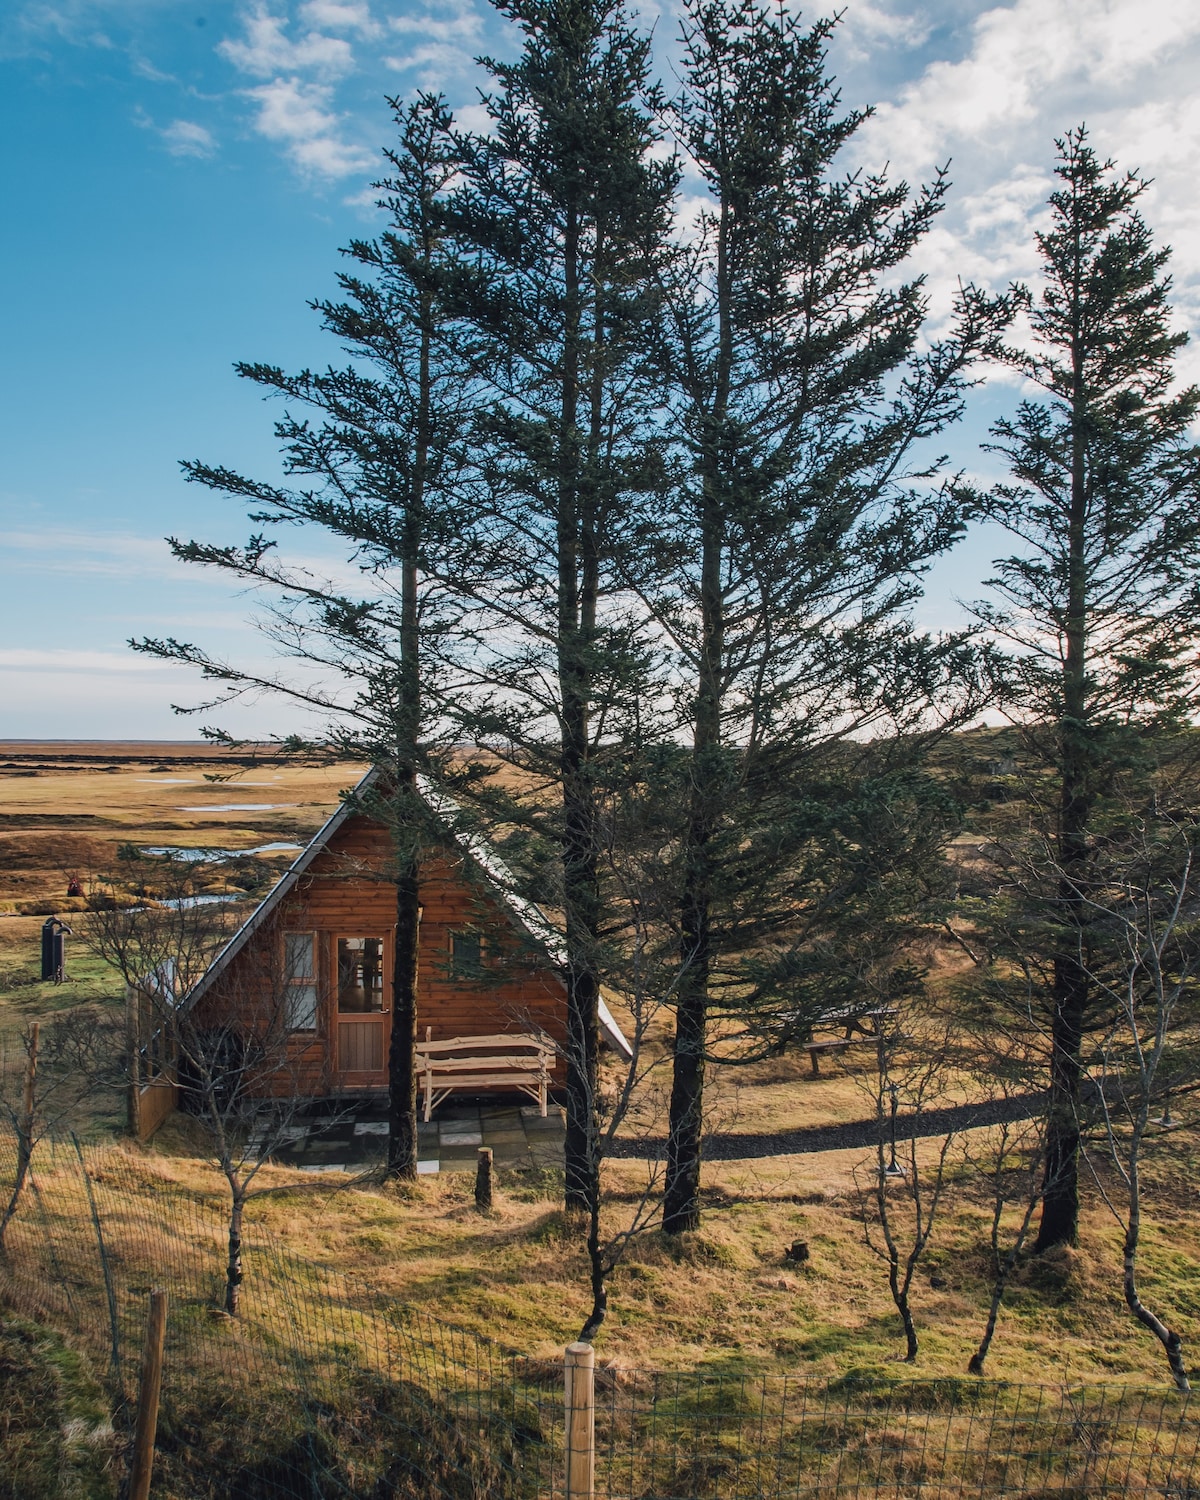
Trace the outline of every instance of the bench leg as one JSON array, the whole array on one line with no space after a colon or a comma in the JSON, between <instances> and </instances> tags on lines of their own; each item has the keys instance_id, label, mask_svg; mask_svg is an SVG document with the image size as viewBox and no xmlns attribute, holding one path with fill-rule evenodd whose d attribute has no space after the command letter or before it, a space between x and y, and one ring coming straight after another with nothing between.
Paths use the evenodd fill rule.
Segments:
<instances>
[{"instance_id":1,"label":"bench leg","mask_svg":"<svg viewBox=\"0 0 1200 1500\"><path fill-rule=\"evenodd\" d=\"M818 1052L816 1048L810 1048L810 1055L812 1074L814 1077L819 1076L819 1071Z\"/></svg>"}]
</instances>

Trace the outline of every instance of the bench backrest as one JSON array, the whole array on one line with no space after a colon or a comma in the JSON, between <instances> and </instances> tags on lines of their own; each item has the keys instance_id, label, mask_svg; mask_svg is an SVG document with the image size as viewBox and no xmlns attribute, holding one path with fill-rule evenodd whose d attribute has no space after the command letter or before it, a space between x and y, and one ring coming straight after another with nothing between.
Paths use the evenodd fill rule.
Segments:
<instances>
[{"instance_id":1,"label":"bench backrest","mask_svg":"<svg viewBox=\"0 0 1200 1500\"><path fill-rule=\"evenodd\" d=\"M477 1052L492 1055L498 1052L507 1053L530 1051L537 1056L554 1053L554 1044L546 1037L535 1034L507 1034L457 1037L439 1041L426 1040L417 1042L416 1051L422 1061L460 1060L467 1064L484 1060L470 1055Z\"/></svg>"}]
</instances>

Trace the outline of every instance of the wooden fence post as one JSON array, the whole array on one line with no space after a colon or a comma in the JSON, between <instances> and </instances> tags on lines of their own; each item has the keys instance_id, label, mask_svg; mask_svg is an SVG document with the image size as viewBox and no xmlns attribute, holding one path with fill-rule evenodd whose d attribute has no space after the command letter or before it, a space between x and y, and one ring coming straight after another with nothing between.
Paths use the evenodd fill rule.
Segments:
<instances>
[{"instance_id":1,"label":"wooden fence post","mask_svg":"<svg viewBox=\"0 0 1200 1500\"><path fill-rule=\"evenodd\" d=\"M491 1211L493 1204L494 1177L493 1172L493 1152L491 1148L479 1147L477 1153L477 1169L475 1185L475 1205L477 1210L481 1212Z\"/></svg>"},{"instance_id":2,"label":"wooden fence post","mask_svg":"<svg viewBox=\"0 0 1200 1500\"><path fill-rule=\"evenodd\" d=\"M574 1342L565 1349L564 1376L566 1439L566 1500L593 1500L595 1471L594 1375L594 1348L588 1343Z\"/></svg>"},{"instance_id":3,"label":"wooden fence post","mask_svg":"<svg viewBox=\"0 0 1200 1500\"><path fill-rule=\"evenodd\" d=\"M168 1297L164 1290L155 1287L150 1294L150 1304L140 1370L138 1400L129 1491L129 1500L148 1500L152 1473L162 1372Z\"/></svg>"}]
</instances>

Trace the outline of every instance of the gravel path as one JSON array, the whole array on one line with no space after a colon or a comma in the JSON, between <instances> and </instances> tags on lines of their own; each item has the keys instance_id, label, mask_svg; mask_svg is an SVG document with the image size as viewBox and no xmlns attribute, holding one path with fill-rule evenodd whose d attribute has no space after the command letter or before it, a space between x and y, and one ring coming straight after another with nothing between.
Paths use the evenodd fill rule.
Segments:
<instances>
[{"instance_id":1,"label":"gravel path","mask_svg":"<svg viewBox=\"0 0 1200 1500\"><path fill-rule=\"evenodd\" d=\"M706 1160L734 1160L814 1153L874 1146L878 1139L878 1124L873 1118L771 1133L734 1133L710 1137L704 1144L703 1153ZM920 1116L916 1132L921 1138L1031 1117L1042 1101L1039 1094L1029 1094L1013 1098L930 1110ZM659 1160L665 1155L665 1140L658 1137L640 1141L619 1139L612 1143L609 1154L614 1157ZM897 1139L912 1138L912 1117L902 1113L897 1116Z\"/></svg>"}]
</instances>

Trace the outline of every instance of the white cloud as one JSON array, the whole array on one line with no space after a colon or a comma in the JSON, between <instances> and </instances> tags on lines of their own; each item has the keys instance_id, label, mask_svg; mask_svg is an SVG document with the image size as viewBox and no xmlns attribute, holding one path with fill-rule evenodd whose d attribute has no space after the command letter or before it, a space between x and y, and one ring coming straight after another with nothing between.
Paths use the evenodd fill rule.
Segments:
<instances>
[{"instance_id":1,"label":"white cloud","mask_svg":"<svg viewBox=\"0 0 1200 1500\"><path fill-rule=\"evenodd\" d=\"M368 5L362 0L308 0L301 8L300 13L305 22L315 28L323 28L330 31L349 31L369 39L380 35L382 28L372 17Z\"/></svg>"},{"instance_id":2,"label":"white cloud","mask_svg":"<svg viewBox=\"0 0 1200 1500\"><path fill-rule=\"evenodd\" d=\"M131 70L138 76L155 83L172 84L178 84L179 80L176 76L160 69L144 57L136 55L131 59Z\"/></svg>"},{"instance_id":3,"label":"white cloud","mask_svg":"<svg viewBox=\"0 0 1200 1500\"><path fill-rule=\"evenodd\" d=\"M387 54L384 59L385 65L394 72L406 72L420 70L423 80L430 83L445 76L467 61L459 49L448 43L430 42L400 54Z\"/></svg>"},{"instance_id":4,"label":"white cloud","mask_svg":"<svg viewBox=\"0 0 1200 1500\"><path fill-rule=\"evenodd\" d=\"M378 207L381 195L378 189L368 185L344 196L341 201L345 206L357 210L367 221L373 221L383 217Z\"/></svg>"},{"instance_id":5,"label":"white cloud","mask_svg":"<svg viewBox=\"0 0 1200 1500\"><path fill-rule=\"evenodd\" d=\"M255 5L243 18L245 33L243 39L224 39L216 50L240 71L255 77L268 78L275 74L313 71L322 77L337 77L352 71L354 64L353 50L347 40L317 31L307 31L296 41L287 35L287 18L273 13L260 3Z\"/></svg>"},{"instance_id":6,"label":"white cloud","mask_svg":"<svg viewBox=\"0 0 1200 1500\"><path fill-rule=\"evenodd\" d=\"M320 721L276 695L264 695L208 713L182 717L172 713L171 702L190 705L211 697L211 684L203 685L196 670L127 652L67 651L0 651L0 700L5 703L4 733L11 738L198 739L200 726L215 721L233 733L251 735L310 730Z\"/></svg>"},{"instance_id":7,"label":"white cloud","mask_svg":"<svg viewBox=\"0 0 1200 1500\"><path fill-rule=\"evenodd\" d=\"M1150 8L1140 0L1017 0L981 10L969 27L964 55L934 57L880 106L854 142L853 155L858 166L889 164L894 175L927 182L936 167L950 160L954 185L947 209L917 252L912 265L928 274L936 321L946 316L958 277L999 288L1014 278L1036 283L1038 265L1033 236L1046 217L1046 198L1053 183L1054 141L1072 126L1086 121L1096 150L1157 180L1141 205L1158 239L1174 246L1175 302L1184 321L1200 315L1200 211L1193 188L1194 162L1200 153L1200 106L1192 85L1200 59L1200 5L1193 0L1167 0ZM1200 373L1199 351L1188 359L1188 379Z\"/></svg>"},{"instance_id":8,"label":"white cloud","mask_svg":"<svg viewBox=\"0 0 1200 1500\"><path fill-rule=\"evenodd\" d=\"M928 40L932 27L932 17L927 10L910 6L896 11L885 4L874 4L864 0L846 7L842 42L853 58L865 58L871 50L883 44L911 48L922 46Z\"/></svg>"},{"instance_id":9,"label":"white cloud","mask_svg":"<svg viewBox=\"0 0 1200 1500\"><path fill-rule=\"evenodd\" d=\"M216 153L217 143L211 132L205 127L196 122L183 119L177 119L162 127L140 106L134 112L134 123L140 128L150 130L159 136L169 153L178 157L208 158Z\"/></svg>"},{"instance_id":10,"label":"white cloud","mask_svg":"<svg viewBox=\"0 0 1200 1500\"><path fill-rule=\"evenodd\" d=\"M304 173L334 179L367 170L375 161L374 154L362 147L345 141L339 134L343 119L331 109L333 93L329 85L291 78L277 78L246 93L259 104L256 128L261 135L284 146L291 160Z\"/></svg>"},{"instance_id":11,"label":"white cloud","mask_svg":"<svg viewBox=\"0 0 1200 1500\"><path fill-rule=\"evenodd\" d=\"M0 10L0 58L20 57L39 52L47 39L54 38L73 46L93 47L108 51L116 50L116 45L101 25L105 7L90 0L30 0L30 3L8 6Z\"/></svg>"},{"instance_id":12,"label":"white cloud","mask_svg":"<svg viewBox=\"0 0 1200 1500\"><path fill-rule=\"evenodd\" d=\"M124 653L67 649L22 649L0 648L0 671L25 670L43 672L147 672L178 671L171 664L136 655L130 651Z\"/></svg>"},{"instance_id":13,"label":"white cloud","mask_svg":"<svg viewBox=\"0 0 1200 1500\"><path fill-rule=\"evenodd\" d=\"M136 577L170 578L176 584L182 576L199 580L205 576L201 569L189 569L172 558L162 539L121 533L96 533L62 530L47 532L9 530L0 532L0 547L3 551L5 571L111 576L119 578Z\"/></svg>"},{"instance_id":14,"label":"white cloud","mask_svg":"<svg viewBox=\"0 0 1200 1500\"><path fill-rule=\"evenodd\" d=\"M882 104L865 134L887 144L888 154L902 172L925 172L967 142L983 142L994 153L1003 153L1022 126L1043 119L1048 107L1065 116L1053 127L1058 134L1074 121L1070 111L1074 103L1095 108L1113 89L1134 85L1143 98L1156 92L1145 70L1200 36L1200 7L1191 0L1166 0L1148 7L1140 0L1016 0L1015 4L988 9L974 21L972 46L967 56L956 62L937 60L903 90L898 102Z\"/></svg>"},{"instance_id":15,"label":"white cloud","mask_svg":"<svg viewBox=\"0 0 1200 1500\"><path fill-rule=\"evenodd\" d=\"M399 34L418 35L444 42L452 42L459 45L478 41L482 33L482 17L471 0L442 0L435 10L430 8L419 14L404 14L391 17L388 22L391 30Z\"/></svg>"},{"instance_id":16,"label":"white cloud","mask_svg":"<svg viewBox=\"0 0 1200 1500\"><path fill-rule=\"evenodd\" d=\"M159 132L171 155L207 158L215 154L217 148L215 139L207 128L195 122L177 118Z\"/></svg>"},{"instance_id":17,"label":"white cloud","mask_svg":"<svg viewBox=\"0 0 1200 1500\"><path fill-rule=\"evenodd\" d=\"M347 115L337 109L335 86L356 68L353 47L344 35L331 35L335 30L370 39L381 32L364 0L307 0L299 8L295 27L289 14L269 9L263 0L258 0L243 16L243 36L222 41L216 50L239 71L264 81L243 92L257 106L254 127L258 134L282 147L295 168L309 178L335 180L366 171L375 163L375 153L346 138Z\"/></svg>"},{"instance_id":18,"label":"white cloud","mask_svg":"<svg viewBox=\"0 0 1200 1500\"><path fill-rule=\"evenodd\" d=\"M392 16L389 21L390 30L405 41L407 51L384 57L385 65L396 72L419 71L423 86L435 86L471 67L483 37L483 20L471 0L443 0L436 8L417 13Z\"/></svg>"}]
</instances>

